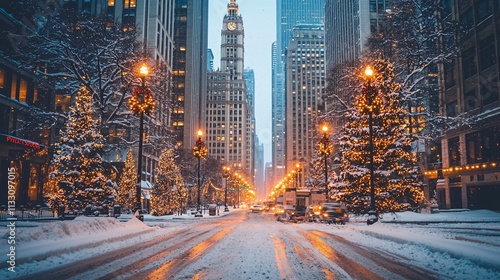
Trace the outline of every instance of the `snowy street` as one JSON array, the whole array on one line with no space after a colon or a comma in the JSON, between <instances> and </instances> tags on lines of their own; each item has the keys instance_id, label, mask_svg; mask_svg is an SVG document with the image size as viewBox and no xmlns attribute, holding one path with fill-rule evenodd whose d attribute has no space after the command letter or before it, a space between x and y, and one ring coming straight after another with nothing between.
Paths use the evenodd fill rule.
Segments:
<instances>
[{"instance_id":1,"label":"snowy street","mask_svg":"<svg viewBox=\"0 0 500 280\"><path fill-rule=\"evenodd\" d=\"M346 226L311 223L280 223L271 213L252 213L243 209L232 209L220 216L205 217L198 219L185 215L180 217L146 217L146 225L134 219L124 223L112 218L78 218L74 221L42 223L37 227L19 227L17 239L17 259L16 272L9 272L3 260L0 274L1 279L478 279L500 279L500 214L489 211L472 211L460 213L419 214L408 212L384 215L385 221L369 226L360 218L352 217ZM413 223L388 223L389 220L402 222L413 220ZM436 223L431 220L440 218L446 222ZM456 219L467 222L457 224Z\"/></svg>"}]
</instances>

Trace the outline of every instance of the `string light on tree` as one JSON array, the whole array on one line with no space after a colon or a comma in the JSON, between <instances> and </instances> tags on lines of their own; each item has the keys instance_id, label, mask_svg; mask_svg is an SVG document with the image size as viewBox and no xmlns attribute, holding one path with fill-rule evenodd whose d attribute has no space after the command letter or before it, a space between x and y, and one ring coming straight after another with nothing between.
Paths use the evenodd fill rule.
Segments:
<instances>
[{"instance_id":1,"label":"string light on tree","mask_svg":"<svg viewBox=\"0 0 500 280\"><path fill-rule=\"evenodd\" d=\"M401 86L396 80L391 62L381 56L373 60L372 67L365 67L362 84L358 89L352 109L346 115L346 121L339 140L342 156L340 171L336 184L340 188L341 200L349 206L351 211L358 214L366 214L374 206L378 213L400 210L400 203L409 203L415 206L423 201L422 183L419 178L417 158L412 151L413 136L407 132L409 127L407 113L402 104L400 92ZM370 204L366 205L366 197L370 197Z\"/></svg>"}]
</instances>

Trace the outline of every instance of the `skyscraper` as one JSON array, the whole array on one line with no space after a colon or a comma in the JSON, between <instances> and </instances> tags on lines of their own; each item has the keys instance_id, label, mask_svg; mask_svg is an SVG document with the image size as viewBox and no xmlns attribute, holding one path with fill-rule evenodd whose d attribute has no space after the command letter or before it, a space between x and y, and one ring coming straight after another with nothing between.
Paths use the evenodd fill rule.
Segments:
<instances>
[{"instance_id":1,"label":"skyscraper","mask_svg":"<svg viewBox=\"0 0 500 280\"><path fill-rule=\"evenodd\" d=\"M325 0L325 50L326 70L330 81L334 81L329 87L344 100L348 100L350 94L349 90L345 92L340 90L343 70L353 65L366 49L368 40L372 35L381 32L382 22L387 16L387 11L391 8L389 0L365 0L347 1ZM343 123L343 115L333 115L332 119L328 119L331 124L331 135L337 135ZM343 105L336 102L332 102L327 109L333 111L337 110L337 105L341 111Z\"/></svg>"},{"instance_id":2,"label":"skyscraper","mask_svg":"<svg viewBox=\"0 0 500 280\"><path fill-rule=\"evenodd\" d=\"M322 24L324 20L324 0L277 0L277 41L275 46L273 46L273 86L272 95L273 109L272 132L273 141L272 145L273 175L276 180L281 179L286 173L286 163L285 152L286 148L285 137L285 94L286 83L285 80L285 57L286 51L292 32L294 26L298 24Z\"/></svg>"},{"instance_id":3,"label":"skyscraper","mask_svg":"<svg viewBox=\"0 0 500 280\"><path fill-rule=\"evenodd\" d=\"M324 33L324 29L323 25L309 25L303 24L294 26L294 32L287 49L286 60L286 145L286 162L287 170L293 170L298 162L311 162L315 153L318 131L321 119L317 117L324 112L324 102L323 98L325 85ZM307 168L305 168L304 173L307 177Z\"/></svg>"},{"instance_id":4,"label":"skyscraper","mask_svg":"<svg viewBox=\"0 0 500 280\"><path fill-rule=\"evenodd\" d=\"M207 48L208 42L208 0L179 0L175 2L175 23L174 27L175 41L172 83L173 92L172 125L178 146L190 150L194 145L196 138L196 132L199 128L203 128L204 119L203 115L206 102L206 84L208 56Z\"/></svg>"},{"instance_id":5,"label":"skyscraper","mask_svg":"<svg viewBox=\"0 0 500 280\"><path fill-rule=\"evenodd\" d=\"M325 0L325 15L326 59L328 71L335 65L339 65L351 62L358 58L367 47L366 44L368 39L372 34L379 31L381 23L387 15L386 11L391 8L388 0L365 0L347 1Z\"/></svg>"},{"instance_id":6,"label":"skyscraper","mask_svg":"<svg viewBox=\"0 0 500 280\"><path fill-rule=\"evenodd\" d=\"M250 179L253 173L253 137L251 133L252 116L251 101L248 99L244 74L244 33L242 16L238 12L238 6L235 0L231 0L227 7L227 13L224 17L221 35L221 55L220 70L208 73L207 88L206 120L206 139L209 155L218 158L225 164L231 164L234 169L241 169Z\"/></svg>"}]
</instances>

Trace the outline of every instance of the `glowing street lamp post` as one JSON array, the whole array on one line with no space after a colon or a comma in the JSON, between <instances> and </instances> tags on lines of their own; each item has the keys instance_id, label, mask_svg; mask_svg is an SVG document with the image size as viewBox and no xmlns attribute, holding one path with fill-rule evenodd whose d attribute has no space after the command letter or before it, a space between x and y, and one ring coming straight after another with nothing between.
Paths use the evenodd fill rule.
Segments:
<instances>
[{"instance_id":1,"label":"glowing street lamp post","mask_svg":"<svg viewBox=\"0 0 500 280\"><path fill-rule=\"evenodd\" d=\"M300 188L299 187L299 174L301 173L302 169L302 165L299 163L297 163L296 166L296 180L295 178L296 184L296 189Z\"/></svg>"},{"instance_id":2,"label":"glowing street lamp post","mask_svg":"<svg viewBox=\"0 0 500 280\"><path fill-rule=\"evenodd\" d=\"M327 202L329 200L328 179L328 166L327 157L333 153L333 145L327 136L328 128L326 125L322 125L323 136L320 140L318 145L319 147L319 154L324 156L324 165L325 187L325 194Z\"/></svg>"},{"instance_id":3,"label":"glowing street lamp post","mask_svg":"<svg viewBox=\"0 0 500 280\"><path fill-rule=\"evenodd\" d=\"M228 180L230 176L230 172L231 168L230 166L224 166L223 169L223 177L225 180L225 205L224 212L229 212L228 204L227 204L228 186Z\"/></svg>"},{"instance_id":4,"label":"glowing street lamp post","mask_svg":"<svg viewBox=\"0 0 500 280\"><path fill-rule=\"evenodd\" d=\"M375 202L374 177L374 166L373 159L374 155L373 140L373 114L376 114L378 109L377 104L374 99L374 95L376 94L376 88L370 84L374 73L370 66L367 66L364 73L367 81L365 85L366 103L364 110L368 115L369 129L369 144L370 166L369 164L370 172L370 207L368 212L369 216L367 220L367 224L370 225L378 221L378 217Z\"/></svg>"},{"instance_id":5,"label":"glowing street lamp post","mask_svg":"<svg viewBox=\"0 0 500 280\"><path fill-rule=\"evenodd\" d=\"M139 74L141 78L141 86L139 87L135 86L133 91L132 96L129 100L129 105L134 114L140 118L139 135L138 165L137 173L136 196L136 204L134 212L140 211L138 218L143 221L142 209L141 200L142 160L143 144L143 132L144 114L149 114L153 112L154 108L155 102L152 95L150 90L146 86L145 80L149 73L148 67L144 64L140 68Z\"/></svg>"},{"instance_id":6,"label":"glowing street lamp post","mask_svg":"<svg viewBox=\"0 0 500 280\"><path fill-rule=\"evenodd\" d=\"M200 174L201 158L205 158L207 156L208 152L206 147L205 144L201 138L203 134L203 132L199 128L197 135L198 133L198 138L194 147L193 148L193 155L198 158L197 175L198 192L197 195L197 212L195 216L196 217L201 217L203 216L201 212L201 181Z\"/></svg>"}]
</instances>

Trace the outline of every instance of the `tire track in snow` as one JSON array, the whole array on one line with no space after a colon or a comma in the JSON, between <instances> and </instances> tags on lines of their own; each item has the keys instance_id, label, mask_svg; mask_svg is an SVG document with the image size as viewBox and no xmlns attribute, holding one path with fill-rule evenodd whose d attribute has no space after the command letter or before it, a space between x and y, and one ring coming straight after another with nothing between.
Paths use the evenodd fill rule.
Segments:
<instances>
[{"instance_id":1,"label":"tire track in snow","mask_svg":"<svg viewBox=\"0 0 500 280\"><path fill-rule=\"evenodd\" d=\"M271 238L273 242L276 262L278 270L279 270L280 278L283 279L294 279L294 275L292 273L292 269L287 258L285 248L285 244L275 233L271 234Z\"/></svg>"},{"instance_id":2,"label":"tire track in snow","mask_svg":"<svg viewBox=\"0 0 500 280\"><path fill-rule=\"evenodd\" d=\"M377 277L389 278L418 279L437 279L437 276L433 272L406 264L404 259L381 251L373 248L367 249L349 241L340 236L322 231L314 230L310 232L304 232L303 234L308 235L328 245L327 246L339 248L339 253L342 257L341 260L350 260L345 263L338 263L342 266L349 266L349 263L355 263L361 260L366 265L365 270L368 269L370 273L377 272L376 276ZM365 277L361 277L353 275L356 278L368 279ZM357 271L353 271L353 273L357 273ZM371 276L369 279L373 279Z\"/></svg>"},{"instance_id":3,"label":"tire track in snow","mask_svg":"<svg viewBox=\"0 0 500 280\"><path fill-rule=\"evenodd\" d=\"M211 248L221 239L233 230L234 230L235 226L232 226L221 229L217 232L211 237L186 250L179 256L174 258L168 262L159 267L155 267L138 273L128 279L173 279L175 275L202 255Z\"/></svg>"}]
</instances>

